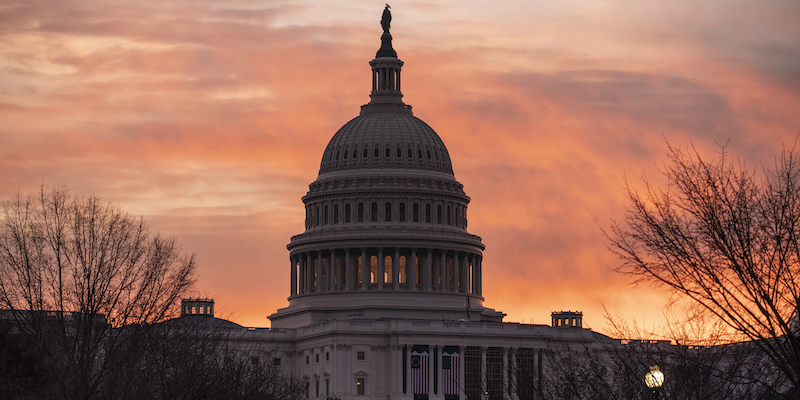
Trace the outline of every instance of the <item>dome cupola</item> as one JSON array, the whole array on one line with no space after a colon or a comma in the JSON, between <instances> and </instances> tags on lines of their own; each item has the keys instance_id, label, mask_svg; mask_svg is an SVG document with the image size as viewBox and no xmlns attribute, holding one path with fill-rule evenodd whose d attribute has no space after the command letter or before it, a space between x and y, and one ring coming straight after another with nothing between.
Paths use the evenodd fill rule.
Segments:
<instances>
[{"instance_id":1,"label":"dome cupola","mask_svg":"<svg viewBox=\"0 0 800 400\"><path fill-rule=\"evenodd\" d=\"M400 88L402 63L393 47L390 31L391 13L387 4L382 17L381 46L371 64L372 86L369 103L361 107L360 113L336 132L324 151L317 179L309 185L309 191L302 199L306 209L305 232L292 237L289 245L291 274L289 305L269 317L274 328L289 328L309 325L317 321L358 318L369 319L458 319L502 321L504 314L484 306L481 285L483 244L480 237L467 232L467 206L470 200L455 177L448 152L442 140L432 128L413 114L411 108L403 102Z\"/></svg>"}]
</instances>

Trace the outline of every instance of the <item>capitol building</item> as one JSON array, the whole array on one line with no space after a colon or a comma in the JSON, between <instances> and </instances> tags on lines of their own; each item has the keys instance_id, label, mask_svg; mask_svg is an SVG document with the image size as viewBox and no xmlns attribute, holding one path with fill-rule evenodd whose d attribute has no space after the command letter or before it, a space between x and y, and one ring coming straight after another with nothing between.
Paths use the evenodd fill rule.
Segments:
<instances>
[{"instance_id":1,"label":"capitol building","mask_svg":"<svg viewBox=\"0 0 800 400\"><path fill-rule=\"evenodd\" d=\"M610 338L583 328L581 312L553 312L551 326L503 322L505 314L486 305L482 292L482 274L493 267L482 264L484 246L480 237L468 231L469 196L456 178L446 144L428 124L413 115L412 107L403 102L401 72L403 64L393 47L389 27L391 17L388 8L383 12L381 45L370 65L372 89L369 102L361 107L360 114L342 126L332 137L322 156L319 174L302 200L305 206L305 231L292 237L288 246L290 275L288 305L270 315L271 329L249 329L240 336L269 350L274 363L293 377L307 380L309 399L519 399L540 398L544 351L552 345L581 347ZM198 299L190 307L212 314L210 306Z\"/></svg>"}]
</instances>

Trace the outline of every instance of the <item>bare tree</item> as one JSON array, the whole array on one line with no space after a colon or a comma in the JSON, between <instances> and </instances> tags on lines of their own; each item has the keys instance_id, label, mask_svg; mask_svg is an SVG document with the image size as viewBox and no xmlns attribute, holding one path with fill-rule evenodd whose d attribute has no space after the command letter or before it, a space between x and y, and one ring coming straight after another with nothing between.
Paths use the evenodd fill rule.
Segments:
<instances>
[{"instance_id":1,"label":"bare tree","mask_svg":"<svg viewBox=\"0 0 800 400\"><path fill-rule=\"evenodd\" d=\"M125 350L118 353L109 375L101 390L105 398L124 400L154 399L169 400L213 399L236 400L294 400L305 398L306 382L291 378L284 368L289 360L279 358L281 353L259 341L248 340L246 331L239 327L233 328L217 325L215 318L177 318L155 326L144 335L137 335L137 341L128 341Z\"/></svg>"},{"instance_id":2,"label":"bare tree","mask_svg":"<svg viewBox=\"0 0 800 400\"><path fill-rule=\"evenodd\" d=\"M36 195L19 195L2 203L3 214L0 224L0 307L15 320L15 327L48 348L51 358L51 368L58 371L58 382L50 396L87 399L94 397L116 354L133 331L139 330L168 318L174 310L177 301L192 285L195 266L194 255L184 255L174 238L151 233L142 219L126 213L96 196L84 198L71 195L66 188L47 189L43 187ZM129 329L113 329L125 326Z\"/></svg>"},{"instance_id":3,"label":"bare tree","mask_svg":"<svg viewBox=\"0 0 800 400\"><path fill-rule=\"evenodd\" d=\"M800 335L790 327L790 320L796 315L800 290L798 279L800 272L800 162L795 151L785 151L776 161L774 170L749 170L744 163L731 164L723 147L718 158L705 162L694 149L686 150L669 146L669 159L661 172L670 185L665 191L652 186L645 179L642 193L628 185L628 205L624 224L612 223L608 238L609 248L624 261L617 271L635 276L638 280L664 285L707 310L744 339L748 339L768 356L772 364L794 388L800 387Z\"/></svg>"}]
</instances>

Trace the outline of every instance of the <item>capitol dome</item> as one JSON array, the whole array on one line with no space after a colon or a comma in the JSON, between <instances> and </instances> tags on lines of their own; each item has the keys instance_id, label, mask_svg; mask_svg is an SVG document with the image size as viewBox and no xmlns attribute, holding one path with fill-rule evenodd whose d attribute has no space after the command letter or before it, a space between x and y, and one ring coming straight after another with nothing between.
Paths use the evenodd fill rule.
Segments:
<instances>
[{"instance_id":1,"label":"capitol dome","mask_svg":"<svg viewBox=\"0 0 800 400\"><path fill-rule=\"evenodd\" d=\"M409 107L373 108L368 105L362 109L362 113L345 124L331 139L323 155L319 173L324 174L339 171L378 168L412 169L441 172L453 175L452 167L449 154L443 142L433 129L423 121L413 116Z\"/></svg>"},{"instance_id":2,"label":"capitol dome","mask_svg":"<svg viewBox=\"0 0 800 400\"><path fill-rule=\"evenodd\" d=\"M467 207L470 200L455 177L449 153L443 141L431 127L413 115L411 106L404 104L400 85L403 62L396 57L387 25L381 38L381 47L370 64L372 71L372 86L369 103L362 106L359 115L343 125L333 136L323 153L318 176L302 199L305 206L305 231L292 237L288 245L291 273L289 305L269 317L274 328L294 328L328 320L361 319L469 320L501 322L504 314L483 306L482 287L482 252L484 248L480 237L467 232Z\"/></svg>"}]
</instances>

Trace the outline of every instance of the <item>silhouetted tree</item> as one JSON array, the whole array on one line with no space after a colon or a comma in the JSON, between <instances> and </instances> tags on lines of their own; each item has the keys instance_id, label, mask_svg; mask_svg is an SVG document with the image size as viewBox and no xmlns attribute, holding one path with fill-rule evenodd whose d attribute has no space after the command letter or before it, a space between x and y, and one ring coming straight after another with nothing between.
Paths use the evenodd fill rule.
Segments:
<instances>
[{"instance_id":1,"label":"silhouetted tree","mask_svg":"<svg viewBox=\"0 0 800 400\"><path fill-rule=\"evenodd\" d=\"M705 161L695 152L669 146L669 158L662 171L669 187L664 190L653 187L645 179L643 193L628 185L629 204L624 224L613 223L608 234L609 248L624 261L617 271L635 276L640 280L666 286L685 298L700 305L767 355L772 365L795 388L800 387L800 339L791 321L796 316L800 289L798 278L800 271L800 164L794 151L785 151L776 161L774 170L749 170L744 163L731 164L723 147L717 160Z\"/></svg>"},{"instance_id":2,"label":"silhouetted tree","mask_svg":"<svg viewBox=\"0 0 800 400\"><path fill-rule=\"evenodd\" d=\"M246 332L241 328L230 328L213 325L214 319L193 319L179 318L153 327L144 335L136 335L137 341L126 341L127 347L118 353L108 377L100 389L104 397L122 400L218 399L233 400L292 400L304 398L306 383L290 377L283 369L288 360L274 362L279 356L272 347L246 338Z\"/></svg>"},{"instance_id":3,"label":"silhouetted tree","mask_svg":"<svg viewBox=\"0 0 800 400\"><path fill-rule=\"evenodd\" d=\"M19 195L3 203L0 224L0 307L4 308L4 318L14 319L14 328L30 342L32 349L46 349L48 353L47 366L58 377L48 396L70 399L87 399L95 397L119 351L126 346L131 334L144 333L146 327L168 318L177 301L190 287L195 266L194 255L184 255L174 239L151 233L142 219L126 213L96 196L82 198L71 195L65 188L47 190L43 187L36 195Z\"/></svg>"}]
</instances>

